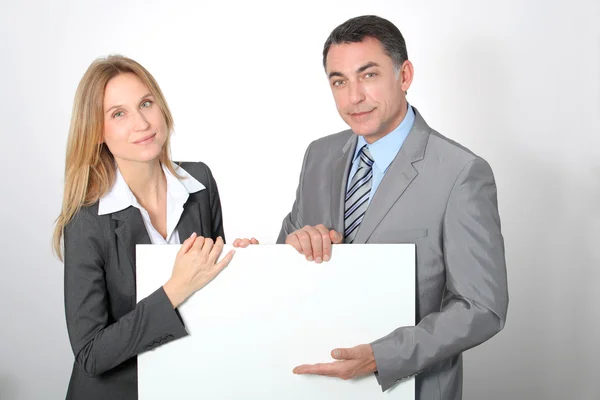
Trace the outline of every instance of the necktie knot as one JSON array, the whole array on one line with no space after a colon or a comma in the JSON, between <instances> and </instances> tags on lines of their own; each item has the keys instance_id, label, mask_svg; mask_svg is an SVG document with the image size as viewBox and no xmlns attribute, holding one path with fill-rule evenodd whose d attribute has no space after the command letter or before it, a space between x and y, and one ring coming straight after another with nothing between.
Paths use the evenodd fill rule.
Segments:
<instances>
[{"instance_id":1,"label":"necktie knot","mask_svg":"<svg viewBox=\"0 0 600 400\"><path fill-rule=\"evenodd\" d=\"M359 164L359 168L366 167L372 167L374 161L369 150L368 151L367 145L364 145L361 150L359 154L360 160Z\"/></svg>"}]
</instances>

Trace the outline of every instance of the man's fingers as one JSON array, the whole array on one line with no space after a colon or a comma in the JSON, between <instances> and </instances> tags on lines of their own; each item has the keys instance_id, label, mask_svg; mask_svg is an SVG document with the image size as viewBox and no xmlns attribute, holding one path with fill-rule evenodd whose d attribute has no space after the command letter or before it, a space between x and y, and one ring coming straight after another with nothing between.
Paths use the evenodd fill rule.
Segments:
<instances>
[{"instance_id":1,"label":"man's fingers","mask_svg":"<svg viewBox=\"0 0 600 400\"><path fill-rule=\"evenodd\" d=\"M313 255L310 232L306 229L310 227L306 227L296 233L300 243L302 250L302 252L308 261L313 261Z\"/></svg>"},{"instance_id":2,"label":"man's fingers","mask_svg":"<svg viewBox=\"0 0 600 400\"><path fill-rule=\"evenodd\" d=\"M338 244L342 243L343 239L343 235L334 230L330 230L329 234L331 242L335 244Z\"/></svg>"},{"instance_id":3,"label":"man's fingers","mask_svg":"<svg viewBox=\"0 0 600 400\"><path fill-rule=\"evenodd\" d=\"M245 248L250 244L250 240L248 239L246 239L236 238L233 243L233 246L237 248Z\"/></svg>"},{"instance_id":4,"label":"man's fingers","mask_svg":"<svg viewBox=\"0 0 600 400\"><path fill-rule=\"evenodd\" d=\"M337 361L331 363L327 363L307 364L298 366L293 369L294 374L302 375L306 374L327 376L334 377L343 377L348 375L346 370L347 366L345 362Z\"/></svg>"},{"instance_id":5,"label":"man's fingers","mask_svg":"<svg viewBox=\"0 0 600 400\"><path fill-rule=\"evenodd\" d=\"M259 241L255 238L251 238L250 241L251 244L259 244Z\"/></svg>"},{"instance_id":6,"label":"man's fingers","mask_svg":"<svg viewBox=\"0 0 600 400\"><path fill-rule=\"evenodd\" d=\"M315 252L314 256L317 263L324 261L329 261L331 254L331 242L329 234L329 230L324 225L320 224L315 227L319 233L318 240L320 241L319 245L321 250L320 255ZM313 244L313 250L316 248ZM317 240L316 236L314 239Z\"/></svg>"},{"instance_id":7,"label":"man's fingers","mask_svg":"<svg viewBox=\"0 0 600 400\"><path fill-rule=\"evenodd\" d=\"M293 233L287 236L285 243L290 245L296 249L301 255L302 253L302 247L300 241L296 232Z\"/></svg>"},{"instance_id":8,"label":"man's fingers","mask_svg":"<svg viewBox=\"0 0 600 400\"><path fill-rule=\"evenodd\" d=\"M376 366L371 353L371 359L367 353L367 349L371 349L370 345L361 345L351 348L338 348L331 351L331 356L337 360L329 363L308 364L300 365L293 369L293 374L307 374L337 377L344 380L363 375L376 371Z\"/></svg>"},{"instance_id":9,"label":"man's fingers","mask_svg":"<svg viewBox=\"0 0 600 400\"><path fill-rule=\"evenodd\" d=\"M335 369L334 364L330 363L320 363L316 364L307 364L296 367L293 371L294 374L303 374L324 375L331 375L335 373Z\"/></svg>"},{"instance_id":10,"label":"man's fingers","mask_svg":"<svg viewBox=\"0 0 600 400\"><path fill-rule=\"evenodd\" d=\"M311 242L312 254L313 259L317 263L321 263L323 259L323 248L324 242L323 233L316 227L307 227L306 229L310 237Z\"/></svg>"},{"instance_id":11,"label":"man's fingers","mask_svg":"<svg viewBox=\"0 0 600 400\"><path fill-rule=\"evenodd\" d=\"M288 235L285 243L291 245L299 252L304 255L308 261L313 261L320 263L323 261L329 261L331 258L332 244L342 243L343 239L342 235L334 230L329 230L323 223L316 226L306 226ZM252 238L250 243L254 244L254 238Z\"/></svg>"}]
</instances>

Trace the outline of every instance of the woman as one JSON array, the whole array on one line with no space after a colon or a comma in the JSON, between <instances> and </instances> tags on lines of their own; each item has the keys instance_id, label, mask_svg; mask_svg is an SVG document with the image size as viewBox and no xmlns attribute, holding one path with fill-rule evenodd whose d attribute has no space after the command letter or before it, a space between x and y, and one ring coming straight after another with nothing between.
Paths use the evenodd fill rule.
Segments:
<instances>
[{"instance_id":1,"label":"woman","mask_svg":"<svg viewBox=\"0 0 600 400\"><path fill-rule=\"evenodd\" d=\"M224 246L221 207L217 186L208 167L202 163L187 163L177 166L170 159L170 137L174 122L160 88L150 73L136 61L120 56L112 56L92 62L76 91L66 155L64 199L53 237L55 251L62 260L61 242L64 242L65 304L67 327L75 359L66 399L137 399L137 354L186 335L185 327L176 310L185 299L211 281L232 259L233 251L217 262ZM172 269L171 278L148 297L136 303L135 244L182 244Z\"/></svg>"}]
</instances>

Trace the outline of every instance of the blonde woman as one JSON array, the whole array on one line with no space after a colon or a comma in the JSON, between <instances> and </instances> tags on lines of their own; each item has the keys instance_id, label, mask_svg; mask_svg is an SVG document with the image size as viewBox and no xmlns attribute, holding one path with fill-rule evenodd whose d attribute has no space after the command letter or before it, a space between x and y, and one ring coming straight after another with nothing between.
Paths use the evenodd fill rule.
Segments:
<instances>
[{"instance_id":1,"label":"blonde woman","mask_svg":"<svg viewBox=\"0 0 600 400\"><path fill-rule=\"evenodd\" d=\"M232 259L233 251L217 262L225 244L220 201L217 186L209 168L203 163L184 163L179 166L171 162L169 141L174 122L160 88L150 73L136 61L120 56L111 56L93 62L84 75L76 92L66 154L65 183L63 205L54 233L54 247L60 259L64 257L66 322L75 359L66 399L137 399L137 354L188 334L176 309L186 298L209 283ZM148 297L136 303L135 244L183 244L172 267L171 278Z\"/></svg>"}]
</instances>

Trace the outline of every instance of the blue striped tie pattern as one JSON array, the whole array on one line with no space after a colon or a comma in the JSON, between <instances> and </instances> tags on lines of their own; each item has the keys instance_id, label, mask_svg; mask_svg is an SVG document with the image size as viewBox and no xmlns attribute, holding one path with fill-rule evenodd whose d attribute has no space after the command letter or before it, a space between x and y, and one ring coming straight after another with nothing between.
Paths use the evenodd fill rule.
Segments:
<instances>
[{"instance_id":1,"label":"blue striped tie pattern","mask_svg":"<svg viewBox=\"0 0 600 400\"><path fill-rule=\"evenodd\" d=\"M372 185L373 172L372 167L374 160L365 144L361 150L359 157L359 165L357 170L351 181L351 183L345 197L345 205L344 220L345 224L344 239L344 243L352 243L356 235L359 226L363 219L365 213L367 209Z\"/></svg>"}]
</instances>

